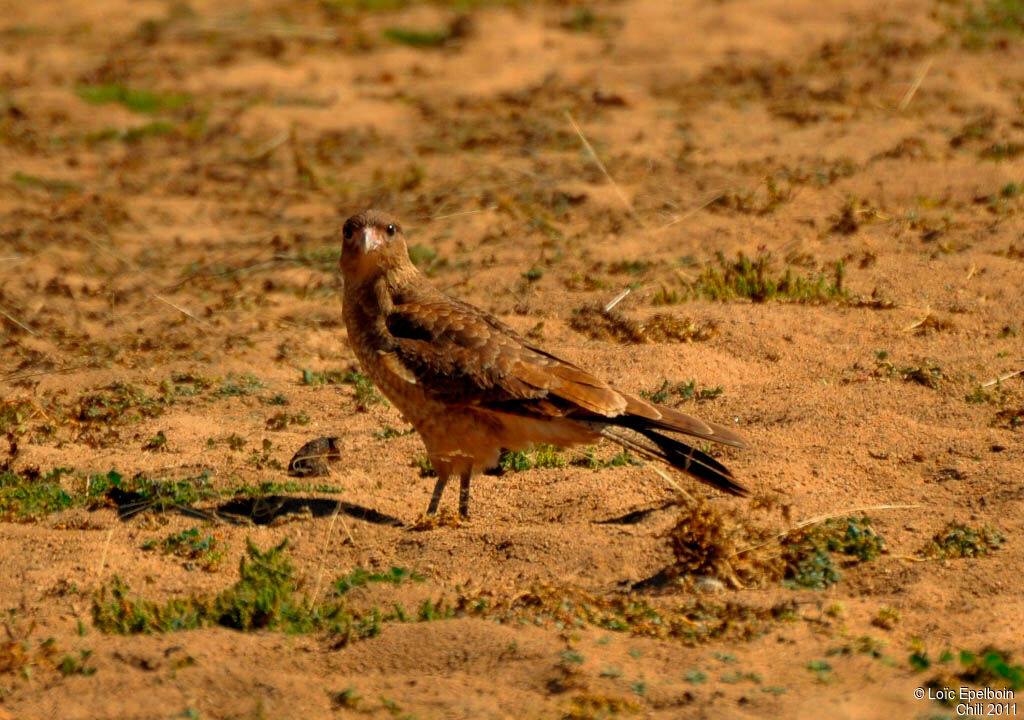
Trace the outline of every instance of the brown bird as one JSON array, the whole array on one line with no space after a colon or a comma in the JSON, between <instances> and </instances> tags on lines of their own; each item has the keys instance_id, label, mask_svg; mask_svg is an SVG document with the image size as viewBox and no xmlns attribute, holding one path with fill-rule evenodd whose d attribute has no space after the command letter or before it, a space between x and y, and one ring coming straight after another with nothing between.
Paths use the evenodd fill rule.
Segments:
<instances>
[{"instance_id":1,"label":"brown bird","mask_svg":"<svg viewBox=\"0 0 1024 720\"><path fill-rule=\"evenodd\" d=\"M730 429L624 393L586 371L536 347L493 315L437 291L411 262L400 223L383 212L368 209L349 218L344 225L340 266L344 277L343 313L351 344L365 372L420 434L438 478L426 513L435 514L449 477L460 476L459 512L467 517L472 475L497 465L502 450L522 450L538 443L566 446L594 443L604 437L647 458L662 461L728 493L742 496L748 492L718 460L662 432L674 433L738 447L748 447L745 441Z\"/></svg>"}]
</instances>

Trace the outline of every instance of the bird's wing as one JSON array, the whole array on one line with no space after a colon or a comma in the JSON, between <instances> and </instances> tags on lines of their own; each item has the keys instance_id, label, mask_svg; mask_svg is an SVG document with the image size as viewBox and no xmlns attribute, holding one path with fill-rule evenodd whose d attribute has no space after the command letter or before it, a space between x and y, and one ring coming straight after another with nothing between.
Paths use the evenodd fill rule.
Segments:
<instances>
[{"instance_id":1,"label":"bird's wing","mask_svg":"<svg viewBox=\"0 0 1024 720\"><path fill-rule=\"evenodd\" d=\"M441 301L410 303L395 306L385 319L385 325L393 339L394 359L426 391L441 401L457 404L499 407L514 412L526 412L552 416L565 415L579 409L605 417L615 417L626 411L627 399L603 381L578 367L527 345L523 338L496 318L467 304L446 299Z\"/></svg>"}]
</instances>

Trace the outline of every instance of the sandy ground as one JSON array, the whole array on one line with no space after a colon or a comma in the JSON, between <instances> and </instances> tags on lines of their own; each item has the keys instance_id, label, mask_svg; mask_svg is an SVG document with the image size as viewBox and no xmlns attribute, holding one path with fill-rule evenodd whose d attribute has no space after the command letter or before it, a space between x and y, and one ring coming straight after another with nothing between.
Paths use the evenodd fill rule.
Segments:
<instances>
[{"instance_id":1,"label":"sandy ground","mask_svg":"<svg viewBox=\"0 0 1024 720\"><path fill-rule=\"evenodd\" d=\"M0 0L0 390L6 481L60 467L71 510L29 513L8 487L0 532L0 600L8 630L0 640L0 718L215 718L954 717L955 709L913 696L926 682L962 684L940 652L997 648L1018 667L1021 658L1024 377L981 385L1024 367L1024 194L1024 48L1019 3L869 2L630 0L603 4L296 1L26 3ZM344 378L354 361L341 318L336 264L341 220L370 205L401 216L418 260L441 288L495 313L545 347L637 393L688 381L723 392L701 400L670 392L667 402L739 429L754 449L718 453L768 510L675 477L694 500L750 526L779 527L864 506L887 549L879 558L841 568L841 580L820 591L725 577L630 588L674 562L667 533L683 512L678 493L648 466L539 468L478 479L469 523L411 532L434 484L413 465L424 449L395 410ZM299 593L324 601L354 568L412 570L424 581L358 587L345 596L358 609L487 595L497 606L545 588L608 607L627 598L664 610L709 602L727 617L761 613L755 628L737 620L712 633L691 616L692 634L571 622L524 609L514 621L472 611L434 622L384 622L375 636L345 645L327 628L304 633L215 627L128 636L94 626L94 595L117 575L147 600L212 596L235 583L248 538L264 549L287 537ZM252 523L210 521L158 508L128 516L85 486L112 470L127 480L208 478L207 513L232 494L291 497L250 503ZM691 288L737 254L772 257L772 268L834 283L836 262L843 262L842 297L817 301L713 299ZM664 312L716 330L700 342L627 344L575 329L578 309L605 303L631 286L616 312L638 323ZM950 521L1001 530L1006 542L984 557L925 561L917 551ZM324 479L289 479L283 468L297 448L319 436L336 436L342 459ZM159 547L165 537L194 528L215 538L223 559L209 571ZM985 9L1004 8L1005 29L983 23ZM911 653L927 653L933 666L915 671ZM1013 679L980 679L974 686L1009 687Z\"/></svg>"}]
</instances>

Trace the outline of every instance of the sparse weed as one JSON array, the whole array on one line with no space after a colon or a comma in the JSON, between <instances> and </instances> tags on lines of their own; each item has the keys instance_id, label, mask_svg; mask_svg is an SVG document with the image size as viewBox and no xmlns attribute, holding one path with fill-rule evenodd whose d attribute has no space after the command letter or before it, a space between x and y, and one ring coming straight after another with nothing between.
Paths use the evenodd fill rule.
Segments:
<instances>
[{"instance_id":1,"label":"sparse weed","mask_svg":"<svg viewBox=\"0 0 1024 720\"><path fill-rule=\"evenodd\" d=\"M152 540L142 545L142 549L147 550L159 548L164 554L171 554L184 559L189 563L194 563L199 567L208 572L216 572L223 558L223 552L219 549L221 543L218 537L212 534L204 536L198 528L191 528L178 533L170 535L159 542Z\"/></svg>"},{"instance_id":2,"label":"sparse weed","mask_svg":"<svg viewBox=\"0 0 1024 720\"><path fill-rule=\"evenodd\" d=\"M1006 537L1002 533L988 526L972 528L956 521L951 521L918 551L921 556L938 560L977 557L985 555L1000 548Z\"/></svg>"}]
</instances>

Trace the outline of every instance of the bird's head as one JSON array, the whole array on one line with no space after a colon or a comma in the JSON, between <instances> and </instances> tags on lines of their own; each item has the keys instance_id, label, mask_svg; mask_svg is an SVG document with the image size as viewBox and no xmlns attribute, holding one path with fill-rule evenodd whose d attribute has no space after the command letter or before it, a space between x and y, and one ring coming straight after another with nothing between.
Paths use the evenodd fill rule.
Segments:
<instances>
[{"instance_id":1,"label":"bird's head","mask_svg":"<svg viewBox=\"0 0 1024 720\"><path fill-rule=\"evenodd\" d=\"M346 284L370 280L386 273L411 268L406 241L401 227L396 219L384 212L370 209L351 216L343 225L343 243L340 265Z\"/></svg>"}]
</instances>

